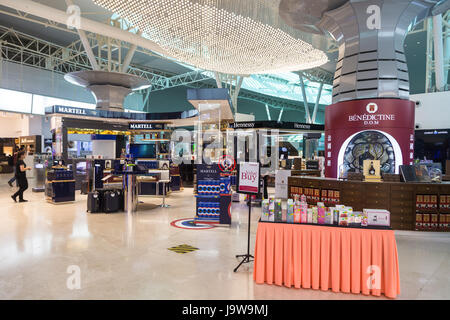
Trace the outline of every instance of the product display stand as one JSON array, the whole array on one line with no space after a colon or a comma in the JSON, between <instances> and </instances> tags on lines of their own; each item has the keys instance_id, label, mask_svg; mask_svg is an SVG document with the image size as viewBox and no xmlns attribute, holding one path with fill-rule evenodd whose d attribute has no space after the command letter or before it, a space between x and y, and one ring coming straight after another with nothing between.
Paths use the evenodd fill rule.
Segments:
<instances>
[{"instance_id":1,"label":"product display stand","mask_svg":"<svg viewBox=\"0 0 450 320\"><path fill-rule=\"evenodd\" d=\"M248 216L248 236L247 253L242 255L236 255L236 258L240 258L243 257L243 259L239 264L234 270L235 273L243 263L248 263L252 262L251 258L253 258L255 257L250 254L250 236L251 216L251 197L249 197L249 199L247 203L249 209Z\"/></svg>"}]
</instances>

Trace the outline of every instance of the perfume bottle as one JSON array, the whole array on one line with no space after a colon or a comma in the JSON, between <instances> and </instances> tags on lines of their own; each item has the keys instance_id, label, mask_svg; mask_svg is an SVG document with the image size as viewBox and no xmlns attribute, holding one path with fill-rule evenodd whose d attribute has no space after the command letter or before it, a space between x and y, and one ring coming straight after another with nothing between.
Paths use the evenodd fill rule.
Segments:
<instances>
[{"instance_id":1,"label":"perfume bottle","mask_svg":"<svg viewBox=\"0 0 450 320\"><path fill-rule=\"evenodd\" d=\"M373 165L373 162L371 162L371 165L369 169L369 175L375 175L375 169Z\"/></svg>"}]
</instances>

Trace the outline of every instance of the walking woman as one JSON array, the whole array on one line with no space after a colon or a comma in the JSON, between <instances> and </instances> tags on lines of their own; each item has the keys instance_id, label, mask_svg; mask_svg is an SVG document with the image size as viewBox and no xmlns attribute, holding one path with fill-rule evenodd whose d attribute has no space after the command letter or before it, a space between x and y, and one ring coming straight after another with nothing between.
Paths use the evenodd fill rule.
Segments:
<instances>
[{"instance_id":1,"label":"walking woman","mask_svg":"<svg viewBox=\"0 0 450 320\"><path fill-rule=\"evenodd\" d=\"M18 154L18 158L16 166L16 179L19 186L19 190L14 194L11 196L14 201L17 202L17 196L19 196L19 202L26 202L28 201L23 199L23 195L24 191L28 188L28 182L26 176L26 172L27 170L31 170L31 168L27 167L24 161L25 156L25 152L21 152Z\"/></svg>"}]
</instances>

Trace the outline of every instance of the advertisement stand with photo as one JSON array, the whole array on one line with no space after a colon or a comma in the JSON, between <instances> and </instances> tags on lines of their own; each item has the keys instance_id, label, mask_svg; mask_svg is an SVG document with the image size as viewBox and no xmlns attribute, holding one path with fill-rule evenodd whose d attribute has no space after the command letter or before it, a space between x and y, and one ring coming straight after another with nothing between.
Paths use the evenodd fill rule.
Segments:
<instances>
[{"instance_id":1,"label":"advertisement stand with photo","mask_svg":"<svg viewBox=\"0 0 450 320\"><path fill-rule=\"evenodd\" d=\"M260 164L257 162L243 162L238 165L237 184L237 192L250 195L247 203L249 211L248 212L248 234L247 253L240 255L236 255L236 258L243 258L239 264L234 270L235 273L242 264L252 262L251 258L255 259L250 253L250 238L251 216L251 195L258 195L260 192Z\"/></svg>"}]
</instances>

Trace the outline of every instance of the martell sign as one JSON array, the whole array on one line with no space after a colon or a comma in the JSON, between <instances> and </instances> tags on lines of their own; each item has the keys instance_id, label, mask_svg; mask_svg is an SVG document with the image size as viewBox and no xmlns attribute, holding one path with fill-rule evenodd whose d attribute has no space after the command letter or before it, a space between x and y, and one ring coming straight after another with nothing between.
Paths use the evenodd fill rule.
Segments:
<instances>
[{"instance_id":1,"label":"martell sign","mask_svg":"<svg viewBox=\"0 0 450 320\"><path fill-rule=\"evenodd\" d=\"M129 123L129 129L132 130L157 130L164 129L164 123Z\"/></svg>"},{"instance_id":2,"label":"martell sign","mask_svg":"<svg viewBox=\"0 0 450 320\"><path fill-rule=\"evenodd\" d=\"M59 113L70 114L83 115L87 115L86 111L85 109L70 107L61 106L57 106L57 108L56 112Z\"/></svg>"}]
</instances>

